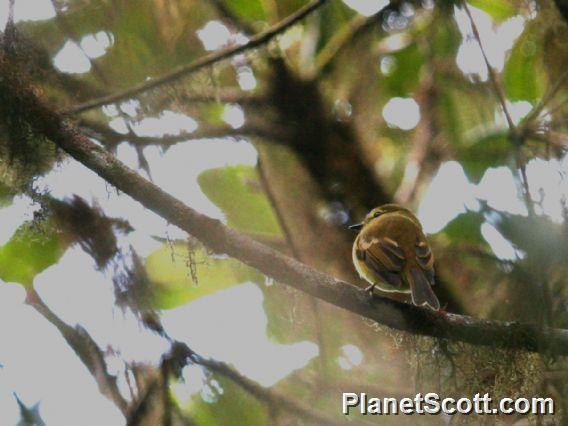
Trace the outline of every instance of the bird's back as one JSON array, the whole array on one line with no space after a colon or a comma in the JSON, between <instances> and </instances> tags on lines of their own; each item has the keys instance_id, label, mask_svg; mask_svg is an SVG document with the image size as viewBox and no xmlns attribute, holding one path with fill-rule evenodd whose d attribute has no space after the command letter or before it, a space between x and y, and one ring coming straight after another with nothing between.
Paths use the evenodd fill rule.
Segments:
<instances>
[{"instance_id":1,"label":"bird's back","mask_svg":"<svg viewBox=\"0 0 568 426\"><path fill-rule=\"evenodd\" d=\"M388 213L374 220L362 230L359 237L362 243L366 242L378 237L387 237L393 240L404 250L406 259L413 260L415 256L413 251L417 242L425 239L421 230L417 224L405 215L396 213Z\"/></svg>"}]
</instances>

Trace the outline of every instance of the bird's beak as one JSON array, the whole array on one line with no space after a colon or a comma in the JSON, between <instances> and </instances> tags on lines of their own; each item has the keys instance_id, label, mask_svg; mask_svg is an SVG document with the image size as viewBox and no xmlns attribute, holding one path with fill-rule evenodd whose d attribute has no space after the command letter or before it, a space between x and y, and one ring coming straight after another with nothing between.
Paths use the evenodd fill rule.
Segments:
<instances>
[{"instance_id":1,"label":"bird's beak","mask_svg":"<svg viewBox=\"0 0 568 426\"><path fill-rule=\"evenodd\" d=\"M357 223L359 224L354 224L349 226L349 229L357 231L361 230L363 226L363 223Z\"/></svg>"}]
</instances>

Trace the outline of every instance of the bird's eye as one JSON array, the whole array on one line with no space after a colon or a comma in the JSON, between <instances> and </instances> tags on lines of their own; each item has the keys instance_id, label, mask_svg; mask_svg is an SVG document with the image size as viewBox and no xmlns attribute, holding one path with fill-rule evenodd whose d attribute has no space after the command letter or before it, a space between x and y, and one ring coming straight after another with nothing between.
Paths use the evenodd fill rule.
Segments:
<instances>
[{"instance_id":1,"label":"bird's eye","mask_svg":"<svg viewBox=\"0 0 568 426\"><path fill-rule=\"evenodd\" d=\"M382 213L381 211L378 211L374 213L373 216L375 218L379 217Z\"/></svg>"}]
</instances>

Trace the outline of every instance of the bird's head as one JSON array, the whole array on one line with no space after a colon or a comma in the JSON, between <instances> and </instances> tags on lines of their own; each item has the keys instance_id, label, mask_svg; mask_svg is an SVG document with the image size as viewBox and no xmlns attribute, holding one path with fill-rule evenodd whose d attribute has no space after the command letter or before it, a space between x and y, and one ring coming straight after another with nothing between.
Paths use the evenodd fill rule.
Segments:
<instances>
[{"instance_id":1,"label":"bird's head","mask_svg":"<svg viewBox=\"0 0 568 426\"><path fill-rule=\"evenodd\" d=\"M365 216L363 222L349 226L349 228L357 231L361 230L365 225L382 216L393 213L405 216L420 226L419 222L415 215L409 210L399 205L395 204L387 204L380 206L373 209Z\"/></svg>"}]
</instances>

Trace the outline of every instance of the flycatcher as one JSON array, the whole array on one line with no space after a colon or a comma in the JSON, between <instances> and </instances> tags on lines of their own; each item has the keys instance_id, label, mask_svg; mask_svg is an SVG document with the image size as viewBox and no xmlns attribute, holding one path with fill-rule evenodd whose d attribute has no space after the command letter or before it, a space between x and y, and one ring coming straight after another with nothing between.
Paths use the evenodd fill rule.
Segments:
<instances>
[{"instance_id":1,"label":"flycatcher","mask_svg":"<svg viewBox=\"0 0 568 426\"><path fill-rule=\"evenodd\" d=\"M360 276L371 284L367 290L372 292L375 286L386 292L411 293L413 303L418 306L426 305L435 310L440 309L440 304L431 287L434 283L434 258L426 239L419 221L414 214L407 209L395 204L387 204L376 208L369 212L362 223L349 227L359 231L354 243L352 252L354 265Z\"/></svg>"}]
</instances>

